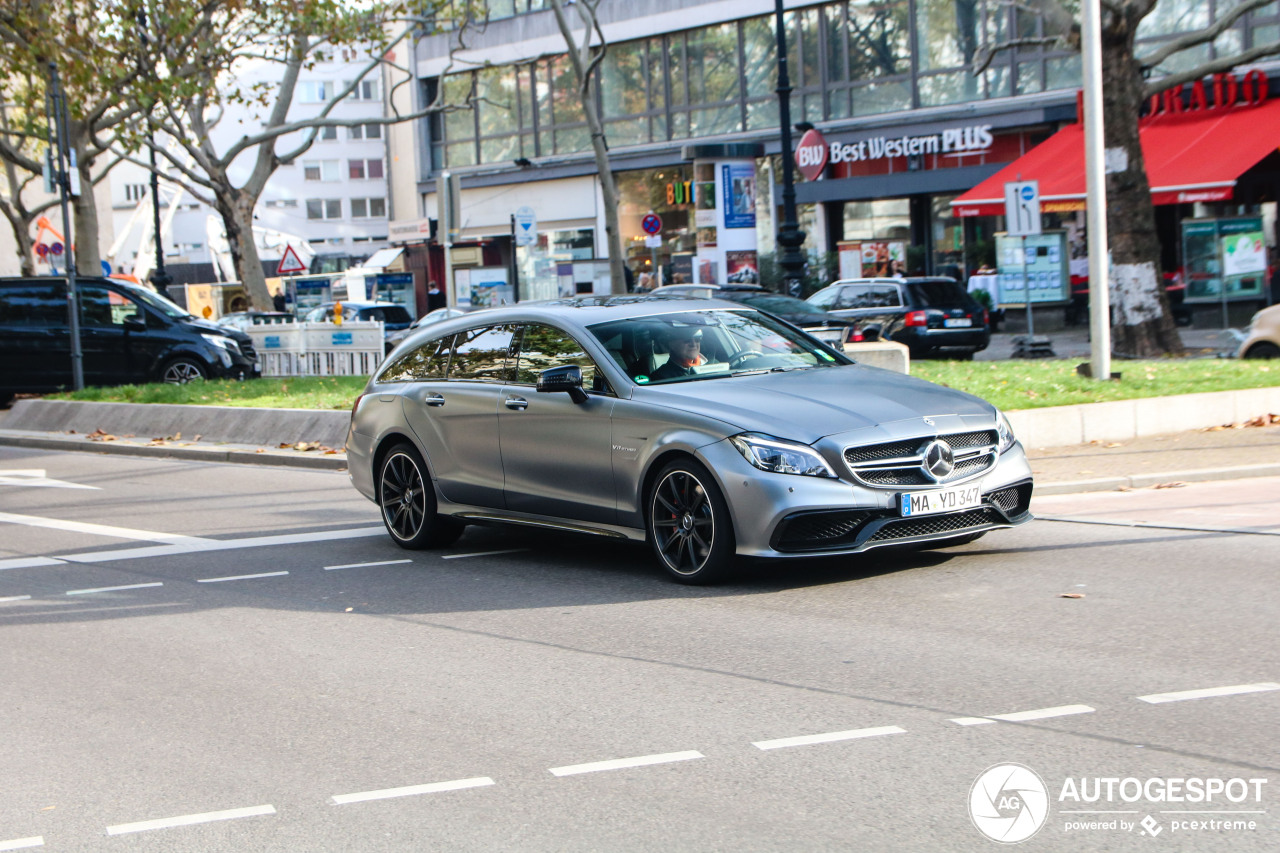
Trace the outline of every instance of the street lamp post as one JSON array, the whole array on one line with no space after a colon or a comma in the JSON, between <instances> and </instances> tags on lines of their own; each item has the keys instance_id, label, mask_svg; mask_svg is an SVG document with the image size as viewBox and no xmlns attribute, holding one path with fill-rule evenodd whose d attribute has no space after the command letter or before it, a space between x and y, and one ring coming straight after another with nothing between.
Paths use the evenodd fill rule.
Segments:
<instances>
[{"instance_id":1,"label":"street lamp post","mask_svg":"<svg viewBox=\"0 0 1280 853\"><path fill-rule=\"evenodd\" d=\"M779 263L782 269L786 293L799 297L806 261L799 248L804 244L806 235L799 227L796 213L791 134L790 105L790 94L792 90L789 79L783 8L783 0L775 0L775 10L778 65L777 93L779 98L781 133L781 155L783 174L783 220L778 228L777 242L782 248Z\"/></svg>"}]
</instances>

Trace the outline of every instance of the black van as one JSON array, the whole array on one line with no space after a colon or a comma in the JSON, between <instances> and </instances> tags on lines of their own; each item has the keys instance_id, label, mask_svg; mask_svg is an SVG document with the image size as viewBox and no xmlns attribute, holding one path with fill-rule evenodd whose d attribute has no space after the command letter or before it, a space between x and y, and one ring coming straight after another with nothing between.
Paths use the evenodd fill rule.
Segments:
<instances>
[{"instance_id":1,"label":"black van","mask_svg":"<svg viewBox=\"0 0 1280 853\"><path fill-rule=\"evenodd\" d=\"M82 360L85 385L105 386L163 381L177 384L201 378L252 378L260 375L260 363L248 334L198 318L152 290L121 280L101 278L78 278ZM0 404L16 393L40 393L72 387L71 347L65 279L56 277L0 278Z\"/></svg>"}]
</instances>

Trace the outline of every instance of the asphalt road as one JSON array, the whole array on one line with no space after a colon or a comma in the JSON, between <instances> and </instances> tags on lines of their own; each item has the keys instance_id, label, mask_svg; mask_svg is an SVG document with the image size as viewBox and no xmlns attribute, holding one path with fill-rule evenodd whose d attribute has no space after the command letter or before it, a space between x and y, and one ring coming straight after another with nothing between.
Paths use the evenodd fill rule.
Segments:
<instances>
[{"instance_id":1,"label":"asphalt road","mask_svg":"<svg viewBox=\"0 0 1280 853\"><path fill-rule=\"evenodd\" d=\"M1280 644L1275 643L1279 478L1037 500L1040 521L950 551L747 566L739 582L706 590L665 581L642 546L493 529L472 529L444 553L402 552L381 532L375 508L349 488L345 474L1 448L0 453L0 850L283 851L554 850L998 850L978 827L1005 834L1044 820L1023 850L1274 850L1280 847ZM970 790L989 767L1014 763L1033 770L1045 788L981 779L977 820L971 819ZM1223 783L1210 802L1147 798L1191 789ZM1253 821L1255 829L1192 828L1191 821ZM1087 800L1101 779L1116 779L1113 797Z\"/></svg>"}]
</instances>

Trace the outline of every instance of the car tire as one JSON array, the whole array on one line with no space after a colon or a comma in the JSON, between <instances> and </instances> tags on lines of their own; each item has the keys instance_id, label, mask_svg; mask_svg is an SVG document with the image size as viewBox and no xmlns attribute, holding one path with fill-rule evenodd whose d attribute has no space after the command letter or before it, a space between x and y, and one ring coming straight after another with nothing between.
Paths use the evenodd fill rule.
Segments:
<instances>
[{"instance_id":1,"label":"car tire","mask_svg":"<svg viewBox=\"0 0 1280 853\"><path fill-rule=\"evenodd\" d=\"M208 367L201 361L192 357L182 356L173 359L166 363L161 372L161 381L168 384L186 384L193 381L208 379Z\"/></svg>"},{"instance_id":2,"label":"car tire","mask_svg":"<svg viewBox=\"0 0 1280 853\"><path fill-rule=\"evenodd\" d=\"M7 407L10 402L14 399L15 393L7 390L0 389L0 408Z\"/></svg>"},{"instance_id":3,"label":"car tire","mask_svg":"<svg viewBox=\"0 0 1280 853\"><path fill-rule=\"evenodd\" d=\"M378 503L384 523L393 541L402 548L413 550L444 547L456 541L462 533L463 525L452 519L444 518L438 514L434 487L423 459L414 446L406 442L399 442L380 461L376 478Z\"/></svg>"},{"instance_id":4,"label":"car tire","mask_svg":"<svg viewBox=\"0 0 1280 853\"><path fill-rule=\"evenodd\" d=\"M673 579L681 583L696 585L711 583L723 579L729 572L736 549L731 517L721 491L706 468L693 459L681 458L665 465L657 475L647 497L648 538L659 562Z\"/></svg>"},{"instance_id":5,"label":"car tire","mask_svg":"<svg viewBox=\"0 0 1280 853\"><path fill-rule=\"evenodd\" d=\"M1253 345L1245 354L1245 358L1252 359L1271 359L1280 358L1280 346L1267 342L1263 342Z\"/></svg>"}]
</instances>

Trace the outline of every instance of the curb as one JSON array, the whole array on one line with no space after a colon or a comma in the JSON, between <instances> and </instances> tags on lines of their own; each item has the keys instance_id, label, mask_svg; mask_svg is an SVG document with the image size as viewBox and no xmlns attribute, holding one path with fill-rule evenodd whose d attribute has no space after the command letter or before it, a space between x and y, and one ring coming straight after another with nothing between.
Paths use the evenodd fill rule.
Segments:
<instances>
[{"instance_id":1,"label":"curb","mask_svg":"<svg viewBox=\"0 0 1280 853\"><path fill-rule=\"evenodd\" d=\"M83 435L73 436L13 430L0 430L0 445L79 452L88 452L156 458L169 458L203 462L293 467L321 470L345 471L347 467L346 452L327 454L306 453L299 451L256 447L252 445L217 445L205 447L140 444L124 438L109 442L90 441Z\"/></svg>"},{"instance_id":2,"label":"curb","mask_svg":"<svg viewBox=\"0 0 1280 853\"><path fill-rule=\"evenodd\" d=\"M1236 466L1213 469L1197 469L1184 471L1101 478L1075 481L1053 482L1035 485L1034 492L1035 497L1068 494L1073 494L1147 488L1166 483L1181 482L1200 482L1274 476L1280 476L1280 462L1249 466Z\"/></svg>"}]
</instances>

